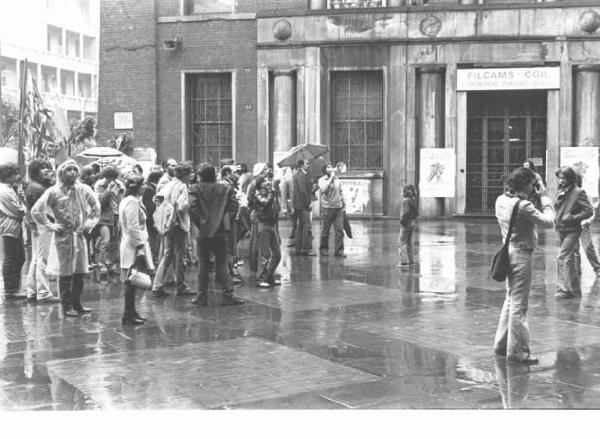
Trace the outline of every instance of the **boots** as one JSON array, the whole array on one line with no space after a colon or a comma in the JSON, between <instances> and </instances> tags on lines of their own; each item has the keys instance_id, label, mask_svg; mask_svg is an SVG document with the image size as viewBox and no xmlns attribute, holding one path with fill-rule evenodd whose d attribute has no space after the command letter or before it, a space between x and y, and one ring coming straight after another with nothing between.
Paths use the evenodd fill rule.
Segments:
<instances>
[{"instance_id":1,"label":"boots","mask_svg":"<svg viewBox=\"0 0 600 439\"><path fill-rule=\"evenodd\" d=\"M72 278L71 276L59 276L59 292L61 300L63 315L66 317L78 317L80 314L73 309L73 304L71 288Z\"/></svg>"},{"instance_id":2,"label":"boots","mask_svg":"<svg viewBox=\"0 0 600 439\"><path fill-rule=\"evenodd\" d=\"M122 325L139 325L144 324L145 320L139 317L135 308L135 288L130 283L126 282L124 285L124 313L122 317Z\"/></svg>"},{"instance_id":3,"label":"boots","mask_svg":"<svg viewBox=\"0 0 600 439\"><path fill-rule=\"evenodd\" d=\"M206 292L199 292L196 297L191 300L191 303L202 306L207 306L208 304L208 296Z\"/></svg>"},{"instance_id":4,"label":"boots","mask_svg":"<svg viewBox=\"0 0 600 439\"><path fill-rule=\"evenodd\" d=\"M81 297L83 290L84 278L84 274L77 273L72 276L72 289L71 291L73 304L73 308L76 312L80 314L84 314L91 313L91 309L84 307L81 302Z\"/></svg>"}]
</instances>

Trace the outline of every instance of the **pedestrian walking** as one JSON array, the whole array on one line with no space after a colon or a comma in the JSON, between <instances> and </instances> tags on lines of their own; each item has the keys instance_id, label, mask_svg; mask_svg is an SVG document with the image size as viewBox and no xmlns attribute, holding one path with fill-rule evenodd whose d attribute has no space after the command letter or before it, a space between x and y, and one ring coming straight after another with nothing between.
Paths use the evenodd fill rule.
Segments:
<instances>
[{"instance_id":1,"label":"pedestrian walking","mask_svg":"<svg viewBox=\"0 0 600 439\"><path fill-rule=\"evenodd\" d=\"M165 279L168 267L174 264L176 287L176 295L193 294L185 280L185 260L187 236L190 230L189 205L188 189L187 184L192 177L193 169L191 163L184 162L176 166L174 178L165 185L156 195L164 202L172 205L175 218L175 225L163 237L163 253L158 266L152 289L153 295L157 297L169 295L164 289Z\"/></svg>"},{"instance_id":2,"label":"pedestrian walking","mask_svg":"<svg viewBox=\"0 0 600 439\"><path fill-rule=\"evenodd\" d=\"M119 221L122 233L120 248L121 279L123 283L124 311L122 318L122 325L141 325L147 320L139 315L135 307L136 285L131 278L132 270L150 273L154 271L154 265L152 260L147 225L146 210L141 200L141 196L144 189L142 176L133 172L125 176L125 196L119 206Z\"/></svg>"},{"instance_id":3,"label":"pedestrian walking","mask_svg":"<svg viewBox=\"0 0 600 439\"><path fill-rule=\"evenodd\" d=\"M418 216L418 212L415 187L411 184L406 184L403 189L403 197L400 222L401 226L399 241L399 248L400 262L395 266L398 268L409 266L414 264L413 234L416 227L416 220Z\"/></svg>"},{"instance_id":4,"label":"pedestrian walking","mask_svg":"<svg viewBox=\"0 0 600 439\"><path fill-rule=\"evenodd\" d=\"M55 303L61 300L52 293L48 276L46 272L52 232L47 228L41 225L37 226L30 213L28 214L28 222L31 233L31 238L32 256L27 277L27 296L28 300L35 301L39 303ZM28 169L30 181L25 191L26 202L28 212L30 212L34 205L47 189L55 183L54 173L50 161L39 159L35 159L30 162Z\"/></svg>"},{"instance_id":5,"label":"pedestrian walking","mask_svg":"<svg viewBox=\"0 0 600 439\"><path fill-rule=\"evenodd\" d=\"M335 246L334 255L338 257L345 257L343 238L344 240L343 222L345 203L341 182L335 173L335 169L331 163L326 163L323 167L323 171L324 175L319 179L318 184L320 192L321 213L323 216L320 244L319 249L321 256L327 256L329 249L329 235L331 226L333 225L335 236Z\"/></svg>"},{"instance_id":6,"label":"pedestrian walking","mask_svg":"<svg viewBox=\"0 0 600 439\"><path fill-rule=\"evenodd\" d=\"M21 272L25 259L22 224L25 213L25 204L17 192L21 179L20 171L18 165L11 163L0 165L0 255L2 266L2 286L5 297L10 298L26 298L20 292Z\"/></svg>"},{"instance_id":7,"label":"pedestrian walking","mask_svg":"<svg viewBox=\"0 0 600 439\"><path fill-rule=\"evenodd\" d=\"M584 190L577 186L577 174L571 167L563 166L556 173L559 191L557 195L554 207L556 211L556 229L559 233L560 249L557 259L558 283L556 297L560 299L581 298L580 275L580 263L579 242L582 229L581 222L593 216L593 210Z\"/></svg>"},{"instance_id":8,"label":"pedestrian walking","mask_svg":"<svg viewBox=\"0 0 600 439\"><path fill-rule=\"evenodd\" d=\"M255 190L256 210L258 225L258 256L257 285L262 288L266 288L281 284L280 280L275 278L275 272L281 260L280 239L278 228L278 223L280 207L280 200L278 182L264 176L259 176L256 180Z\"/></svg>"},{"instance_id":9,"label":"pedestrian walking","mask_svg":"<svg viewBox=\"0 0 600 439\"><path fill-rule=\"evenodd\" d=\"M87 246L84 237L84 233L92 229L100 218L100 203L92 188L78 181L80 169L75 160L67 160L57 168L57 183L46 190L31 210L31 215L37 226L49 229L52 233L46 273L59 276L59 289L64 316L73 317L92 312L89 308L84 307L81 302L83 290L84 277L88 270ZM47 212L53 217L55 222L51 222L48 217Z\"/></svg>"},{"instance_id":10,"label":"pedestrian walking","mask_svg":"<svg viewBox=\"0 0 600 439\"><path fill-rule=\"evenodd\" d=\"M222 299L222 306L239 305L245 303L242 299L234 296L234 289L232 280L228 270L227 233L230 228L230 213L235 212L235 194L224 185L217 183L215 168L209 163L202 163L197 170L201 181L190 188L190 217L198 229L197 240L197 246L199 263L198 282L198 294L191 302L198 305L206 306L208 302L208 287L211 256L214 254L217 283L221 286L223 298Z\"/></svg>"},{"instance_id":11,"label":"pedestrian walking","mask_svg":"<svg viewBox=\"0 0 600 439\"><path fill-rule=\"evenodd\" d=\"M554 224L554 213L551 200L546 196L541 196L542 211L537 210L529 198L536 182L536 178L533 172L521 167L513 171L509 176L507 182L507 191L496 199L495 212L502 234L503 240L506 239L512 214L516 205L518 211L509 242L509 256L510 268L506 282L507 292L500 316L494 343L494 350L497 355L506 357L508 361L526 364L538 364L538 359L530 355L529 332L527 317L528 303L533 265L533 252L537 245L538 239L536 227L551 228Z\"/></svg>"},{"instance_id":12,"label":"pedestrian walking","mask_svg":"<svg viewBox=\"0 0 600 439\"><path fill-rule=\"evenodd\" d=\"M295 245L296 255L311 256L316 256L316 254L312 249L312 226L311 222L312 200L313 195L311 178L308 172L310 165L309 161L301 158L298 162L298 171L294 174L292 194L293 198L293 207L298 223L295 236Z\"/></svg>"}]
</instances>

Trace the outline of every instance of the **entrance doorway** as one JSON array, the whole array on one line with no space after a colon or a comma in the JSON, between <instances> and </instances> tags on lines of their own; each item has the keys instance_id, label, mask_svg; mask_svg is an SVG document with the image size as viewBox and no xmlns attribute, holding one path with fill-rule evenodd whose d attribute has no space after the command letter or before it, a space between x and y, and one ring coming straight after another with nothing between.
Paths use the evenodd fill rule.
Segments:
<instances>
[{"instance_id":1,"label":"entrance doorway","mask_svg":"<svg viewBox=\"0 0 600 439\"><path fill-rule=\"evenodd\" d=\"M505 189L506 178L512 170L522 165L527 158L533 158L536 165L536 172L545 177L546 157L547 112L547 91L503 91L501 92L469 92L467 99L467 190L466 209L467 213L494 214L495 200Z\"/></svg>"}]
</instances>

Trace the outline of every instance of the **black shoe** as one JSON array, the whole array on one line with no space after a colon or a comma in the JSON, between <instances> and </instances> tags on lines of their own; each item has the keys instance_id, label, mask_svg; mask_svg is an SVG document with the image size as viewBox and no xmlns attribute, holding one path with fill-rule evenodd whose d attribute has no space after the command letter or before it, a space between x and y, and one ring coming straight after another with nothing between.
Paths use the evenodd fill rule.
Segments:
<instances>
[{"instance_id":1,"label":"black shoe","mask_svg":"<svg viewBox=\"0 0 600 439\"><path fill-rule=\"evenodd\" d=\"M336 253L335 256L338 257L345 258L348 256L343 252L338 252L340 253Z\"/></svg>"},{"instance_id":2,"label":"black shoe","mask_svg":"<svg viewBox=\"0 0 600 439\"><path fill-rule=\"evenodd\" d=\"M233 296L225 296L222 301L222 306L230 306L241 305L245 303L246 302L242 299L232 295Z\"/></svg>"},{"instance_id":3,"label":"black shoe","mask_svg":"<svg viewBox=\"0 0 600 439\"><path fill-rule=\"evenodd\" d=\"M63 316L68 317L79 317L80 315L81 314L72 309L65 309L67 310L63 310Z\"/></svg>"},{"instance_id":4,"label":"black shoe","mask_svg":"<svg viewBox=\"0 0 600 439\"><path fill-rule=\"evenodd\" d=\"M207 293L198 293L198 295L194 298L189 301L195 305L206 306L208 305L208 297Z\"/></svg>"},{"instance_id":5,"label":"black shoe","mask_svg":"<svg viewBox=\"0 0 600 439\"><path fill-rule=\"evenodd\" d=\"M522 359L513 357L507 357L507 361L524 365L535 365L539 363L539 359L535 357L530 356L526 356L528 357Z\"/></svg>"},{"instance_id":6,"label":"black shoe","mask_svg":"<svg viewBox=\"0 0 600 439\"><path fill-rule=\"evenodd\" d=\"M159 288L161 289L152 290L152 295L155 297L164 297L169 296L169 293L164 290L165 289Z\"/></svg>"},{"instance_id":7,"label":"black shoe","mask_svg":"<svg viewBox=\"0 0 600 439\"><path fill-rule=\"evenodd\" d=\"M92 312L92 309L88 308L85 307L80 304L75 306L73 308L77 313L82 314L88 314Z\"/></svg>"},{"instance_id":8,"label":"black shoe","mask_svg":"<svg viewBox=\"0 0 600 439\"><path fill-rule=\"evenodd\" d=\"M145 321L134 316L123 316L121 321L123 325L141 325L145 323Z\"/></svg>"}]
</instances>

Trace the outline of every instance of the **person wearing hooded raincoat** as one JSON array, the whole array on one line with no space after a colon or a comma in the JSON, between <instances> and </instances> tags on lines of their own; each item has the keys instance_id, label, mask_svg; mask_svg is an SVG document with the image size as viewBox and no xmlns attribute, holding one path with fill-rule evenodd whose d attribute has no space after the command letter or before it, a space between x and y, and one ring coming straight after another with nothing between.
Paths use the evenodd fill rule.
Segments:
<instances>
[{"instance_id":1,"label":"person wearing hooded raincoat","mask_svg":"<svg viewBox=\"0 0 600 439\"><path fill-rule=\"evenodd\" d=\"M92 229L99 220L100 212L100 202L92 189L78 180L80 169L75 160L67 160L57 168L57 183L49 188L35 204L31 210L31 217L38 225L45 227L52 231L47 268L48 274L59 276L59 288L64 316L73 317L92 311L81 304L81 298L84 276L88 271L88 262L87 249L84 233ZM55 222L48 220L47 212L53 217Z\"/></svg>"}]
</instances>

